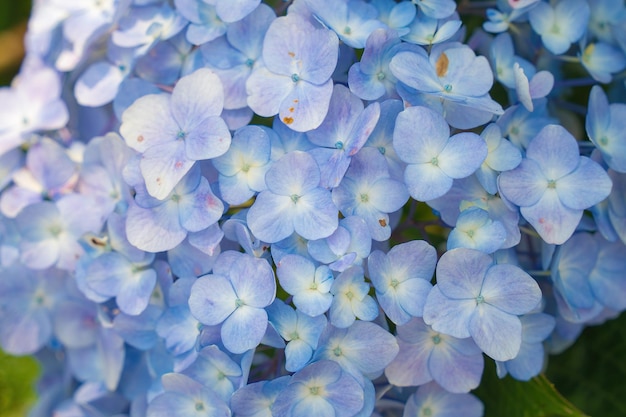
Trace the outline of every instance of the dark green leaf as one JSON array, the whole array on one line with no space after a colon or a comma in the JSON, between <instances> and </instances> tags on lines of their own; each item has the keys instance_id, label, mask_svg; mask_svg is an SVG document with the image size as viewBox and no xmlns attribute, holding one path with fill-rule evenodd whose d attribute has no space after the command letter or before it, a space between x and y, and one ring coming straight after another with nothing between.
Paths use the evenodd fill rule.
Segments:
<instances>
[{"instance_id":1,"label":"dark green leaf","mask_svg":"<svg viewBox=\"0 0 626 417\"><path fill-rule=\"evenodd\" d=\"M491 359L487 359L485 370L480 386L474 393L479 396L485 405L485 417L588 417L567 400L555 389L553 384L543 375L537 377L527 382L518 381L508 376L503 379L497 377L495 371L495 365Z\"/></svg>"},{"instance_id":2,"label":"dark green leaf","mask_svg":"<svg viewBox=\"0 0 626 417\"><path fill-rule=\"evenodd\" d=\"M599 326L586 328L579 339L567 350L561 354L551 357L547 371L548 376L555 384L561 393L582 409L592 416L605 417L619 417L626 416L626 314L617 319L609 321Z\"/></svg>"}]
</instances>

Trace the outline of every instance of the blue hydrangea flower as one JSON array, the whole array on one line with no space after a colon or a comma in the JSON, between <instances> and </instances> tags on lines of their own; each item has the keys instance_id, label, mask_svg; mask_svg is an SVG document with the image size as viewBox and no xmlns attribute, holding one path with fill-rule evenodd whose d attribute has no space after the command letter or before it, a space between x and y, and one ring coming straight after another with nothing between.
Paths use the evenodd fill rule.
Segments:
<instances>
[{"instance_id":1,"label":"blue hydrangea flower","mask_svg":"<svg viewBox=\"0 0 626 417\"><path fill-rule=\"evenodd\" d=\"M75 162L70 159L69 152L63 146L49 138L43 137L29 148L23 169L15 173L12 177L14 184L5 189L0 197L0 209L5 216L13 218L26 206L48 199L53 200L71 191L76 181L77 166Z\"/></svg>"},{"instance_id":2,"label":"blue hydrangea flower","mask_svg":"<svg viewBox=\"0 0 626 417\"><path fill-rule=\"evenodd\" d=\"M124 213L129 203L132 198L130 188L123 179L123 170L135 152L126 146L122 138L118 134L110 133L104 136L93 138L86 146L83 156L83 164L81 168L78 188L82 194L86 194L97 200L105 215L116 210L120 213Z\"/></svg>"},{"instance_id":3,"label":"blue hydrangea flower","mask_svg":"<svg viewBox=\"0 0 626 417\"><path fill-rule=\"evenodd\" d=\"M232 205L242 204L260 191L266 189L265 175L270 166L271 144L266 131L256 126L246 126L237 130L234 135L229 150L223 155L212 160L213 164L220 174L219 179L220 194L224 201Z\"/></svg>"},{"instance_id":4,"label":"blue hydrangea flower","mask_svg":"<svg viewBox=\"0 0 626 417\"><path fill-rule=\"evenodd\" d=\"M78 103L85 106L96 107L109 103L114 100L119 91L119 88L123 81L131 74L136 58L132 49L119 47L110 41L107 47L106 59L95 62L85 69L76 82L74 86L74 94Z\"/></svg>"},{"instance_id":5,"label":"blue hydrangea flower","mask_svg":"<svg viewBox=\"0 0 626 417\"><path fill-rule=\"evenodd\" d=\"M432 287L430 283L435 268L437 257L435 249L424 241L411 241L394 246L387 254L377 250L368 257L368 269L369 277L376 290L376 297L380 305L389 319L397 325L403 325L413 317L421 317L426 298Z\"/></svg>"},{"instance_id":6,"label":"blue hydrangea flower","mask_svg":"<svg viewBox=\"0 0 626 417\"><path fill-rule=\"evenodd\" d=\"M509 203L505 203L500 197L491 194L486 191L474 175L463 179L455 180L452 187L449 192L442 197L428 202L428 205L437 211L445 223L453 227L456 223L459 216L462 211L470 207L477 207L488 212L491 219L501 222L505 228L506 232L506 240L501 248L509 248L515 246L520 242L521 236L519 225L519 215L518 210L511 208Z\"/></svg>"},{"instance_id":7,"label":"blue hydrangea flower","mask_svg":"<svg viewBox=\"0 0 626 417\"><path fill-rule=\"evenodd\" d=\"M450 233L448 237L447 246L448 250L460 247L475 249L490 254L502 248L505 243L507 237L507 233L505 227L500 221L491 219L487 211L475 206L473 206L461 211L454 228Z\"/></svg>"},{"instance_id":8,"label":"blue hydrangea flower","mask_svg":"<svg viewBox=\"0 0 626 417\"><path fill-rule=\"evenodd\" d=\"M374 320L379 314L377 302L368 294L369 290L369 284L364 281L364 272L362 267L358 266L353 266L341 273L334 281L331 287L330 291L333 296L332 304L330 306L329 315L330 323L339 328L346 328L353 324L357 318L361 320L368 321Z\"/></svg>"},{"instance_id":9,"label":"blue hydrangea flower","mask_svg":"<svg viewBox=\"0 0 626 417\"><path fill-rule=\"evenodd\" d=\"M481 136L487 145L488 152L487 156L481 166L474 174L488 193L496 195L497 191L497 178L500 172L506 171L516 168L522 160L522 156L518 148L514 146L507 140L502 137L501 130L497 124L490 124L481 132Z\"/></svg>"},{"instance_id":10,"label":"blue hydrangea flower","mask_svg":"<svg viewBox=\"0 0 626 417\"><path fill-rule=\"evenodd\" d=\"M456 8L456 3L451 0L410 0L427 16L437 19L443 19L453 14Z\"/></svg>"},{"instance_id":11,"label":"blue hydrangea flower","mask_svg":"<svg viewBox=\"0 0 626 417\"><path fill-rule=\"evenodd\" d=\"M626 12L626 6L623 2L615 0L588 0L590 7L590 20L588 26L589 33L603 42L614 44L620 21L623 22L623 18Z\"/></svg>"},{"instance_id":12,"label":"blue hydrangea flower","mask_svg":"<svg viewBox=\"0 0 626 417\"><path fill-rule=\"evenodd\" d=\"M320 337L318 348L315 353L314 360L330 360L338 363L341 367L363 383L368 379L374 379L381 375L383 371L397 355L399 350L396 338L387 331L375 323L364 321L355 321L352 325L346 328L338 328L329 324Z\"/></svg>"},{"instance_id":13,"label":"blue hydrangea flower","mask_svg":"<svg viewBox=\"0 0 626 417\"><path fill-rule=\"evenodd\" d=\"M286 388L291 377L289 376L283 376L272 380L265 380L248 384L242 387L233 394L230 401L231 409L237 416L246 417L273 417L271 409L277 396Z\"/></svg>"},{"instance_id":14,"label":"blue hydrangea flower","mask_svg":"<svg viewBox=\"0 0 626 417\"><path fill-rule=\"evenodd\" d=\"M416 392L410 396L407 401L403 416L404 417L416 416L420 415L436 417L456 417L460 416L469 417L480 417L484 415L484 407L482 403L478 398L471 394L459 394L451 393L443 389L433 382L418 388Z\"/></svg>"},{"instance_id":15,"label":"blue hydrangea flower","mask_svg":"<svg viewBox=\"0 0 626 417\"><path fill-rule=\"evenodd\" d=\"M519 56L515 55L515 50L512 38L510 34L505 32L496 36L491 43L489 50L489 57L496 79L508 88L512 89L515 88L515 75L513 69L515 62L523 69L525 74L529 77L533 76L535 72L534 66L527 60Z\"/></svg>"},{"instance_id":16,"label":"blue hydrangea flower","mask_svg":"<svg viewBox=\"0 0 626 417\"><path fill-rule=\"evenodd\" d=\"M541 301L541 291L534 279L518 267L508 264L495 264L491 256L472 249L458 248L446 252L439 261L436 272L437 282L428 296L424 308L424 321L436 331L459 338L472 337L481 350L494 359L502 361L512 359L518 354L521 344L521 323L518 316L534 309Z\"/></svg>"},{"instance_id":17,"label":"blue hydrangea flower","mask_svg":"<svg viewBox=\"0 0 626 417\"><path fill-rule=\"evenodd\" d=\"M622 241L610 242L606 241L598 232L592 236L598 243L598 250L596 262L589 276L589 282L595 298L604 306L615 311L620 311L626 308L626 283L623 278L622 272L626 266L626 247Z\"/></svg>"},{"instance_id":18,"label":"blue hydrangea flower","mask_svg":"<svg viewBox=\"0 0 626 417\"><path fill-rule=\"evenodd\" d=\"M210 387L220 398L227 402L241 382L241 378L243 374L242 370L239 364L235 361L226 353L222 351L215 345L209 345L201 349L195 361L181 373L201 383L206 387Z\"/></svg>"},{"instance_id":19,"label":"blue hydrangea flower","mask_svg":"<svg viewBox=\"0 0 626 417\"><path fill-rule=\"evenodd\" d=\"M529 13L529 21L534 31L539 34L545 47L552 53L557 55L565 53L569 49L571 44L579 40L583 35L589 21L590 13L590 8L587 0L561 0L553 4L545 2L538 2Z\"/></svg>"},{"instance_id":20,"label":"blue hydrangea flower","mask_svg":"<svg viewBox=\"0 0 626 417\"><path fill-rule=\"evenodd\" d=\"M418 13L416 17L409 26L409 33L400 36L405 41L419 45L433 45L447 41L455 35L461 27L462 23L457 14L453 13L446 18L440 19L430 17L424 13Z\"/></svg>"},{"instance_id":21,"label":"blue hydrangea flower","mask_svg":"<svg viewBox=\"0 0 626 417\"><path fill-rule=\"evenodd\" d=\"M77 194L67 194L55 202L45 201L30 205L24 208L15 219L17 229L21 237L20 248L20 259L23 264L34 269L45 269L51 266L67 270L73 270L77 261L84 252L77 240L86 232L98 233L102 227L103 219L95 201L85 196ZM76 216L76 207L81 207L81 216Z\"/></svg>"},{"instance_id":22,"label":"blue hydrangea flower","mask_svg":"<svg viewBox=\"0 0 626 417\"><path fill-rule=\"evenodd\" d=\"M533 6L537 4L537 0L519 1L521 7L514 7L506 0L497 0L497 9L489 8L486 11L487 21L483 22L483 28L486 32L495 33L499 33L506 32L513 23L522 19Z\"/></svg>"},{"instance_id":23,"label":"blue hydrangea flower","mask_svg":"<svg viewBox=\"0 0 626 417\"><path fill-rule=\"evenodd\" d=\"M404 108L402 101L398 100L386 100L381 103L380 116L376 126L370 135L364 146L367 147L372 147L378 150L385 158L387 162L388 170L390 177L402 181L405 167L405 163L399 158L393 146L393 133L397 116Z\"/></svg>"},{"instance_id":24,"label":"blue hydrangea flower","mask_svg":"<svg viewBox=\"0 0 626 417\"><path fill-rule=\"evenodd\" d=\"M220 78L224 87L224 108L228 110L246 108L247 104L246 82L254 67L259 64L262 53L264 36L270 25L276 17L275 12L267 4L260 4L254 11L243 19L227 26L225 37L221 37L205 44L201 48L202 55L208 65Z\"/></svg>"},{"instance_id":25,"label":"blue hydrangea flower","mask_svg":"<svg viewBox=\"0 0 626 417\"><path fill-rule=\"evenodd\" d=\"M495 115L503 114L502 107L488 95L493 83L493 76L487 59L481 56L477 57L472 49L460 43L452 42L433 46L428 56L425 52L404 51L397 53L390 62L390 69L397 79L413 90L408 101L417 104L433 106L439 113L444 115L450 126L461 128L471 128L487 122Z\"/></svg>"},{"instance_id":26,"label":"blue hydrangea flower","mask_svg":"<svg viewBox=\"0 0 626 417\"><path fill-rule=\"evenodd\" d=\"M352 48L359 49L364 48L366 41L372 32L379 28L383 28L384 24L377 19L378 15L377 9L372 5L362 0L304 0L305 3L312 12L314 16L326 26L335 32L341 41Z\"/></svg>"},{"instance_id":27,"label":"blue hydrangea flower","mask_svg":"<svg viewBox=\"0 0 626 417\"><path fill-rule=\"evenodd\" d=\"M147 7L132 7L124 18L120 20L119 25L111 35L111 40L118 46L124 48L135 48L137 55L145 55L159 40L166 40L174 36L183 30L188 23L188 21L168 4L163 4L159 6L153 5L147 5Z\"/></svg>"},{"instance_id":28,"label":"blue hydrangea flower","mask_svg":"<svg viewBox=\"0 0 626 417\"><path fill-rule=\"evenodd\" d=\"M410 321L397 327L398 337L399 353L385 369L385 374L391 384L398 386L418 386L434 381L448 391L455 393L466 393L478 386L483 372L484 362L482 352L470 338L460 339L435 331L424 323L421 318L414 318Z\"/></svg>"},{"instance_id":29,"label":"blue hydrangea flower","mask_svg":"<svg viewBox=\"0 0 626 417\"><path fill-rule=\"evenodd\" d=\"M268 317L264 308L273 302L276 292L276 285L273 271L265 260L255 258L249 255L228 251L221 254L217 261L212 274L206 275L198 279L193 285L189 299L189 307L192 314L201 322L208 325L216 325L223 323L220 331L223 344L230 351L234 353L242 353L257 346L265 333L268 321Z\"/></svg>"},{"instance_id":30,"label":"blue hydrangea flower","mask_svg":"<svg viewBox=\"0 0 626 417\"><path fill-rule=\"evenodd\" d=\"M161 200L167 197L177 184L198 160L210 159L224 154L229 148L231 141L230 133L221 115L224 99L222 86L218 76L208 69L202 69L180 79L171 94L149 94L138 99L123 113L120 131L128 146L141 153L140 169L150 195Z\"/></svg>"},{"instance_id":31,"label":"blue hydrangea flower","mask_svg":"<svg viewBox=\"0 0 626 417\"><path fill-rule=\"evenodd\" d=\"M285 291L293 296L293 302L299 311L314 317L325 313L329 308L333 300L333 295L329 292L334 281L334 277L332 272L326 265L322 265L316 268L312 261L299 255L290 254L283 256L277 264L276 273L281 286Z\"/></svg>"},{"instance_id":32,"label":"blue hydrangea flower","mask_svg":"<svg viewBox=\"0 0 626 417\"><path fill-rule=\"evenodd\" d=\"M348 216L340 221L337 229L330 237L323 239L309 241L307 245L309 253L313 259L328 265L331 270L341 272L353 265L362 265L364 259L370 254L372 241L367 224L361 217L355 216Z\"/></svg>"},{"instance_id":33,"label":"blue hydrangea flower","mask_svg":"<svg viewBox=\"0 0 626 417\"><path fill-rule=\"evenodd\" d=\"M227 403L218 396L212 389L185 375L174 373L167 373L161 377L161 381L164 391L152 399L148 405L146 412L146 417L168 417L174 415L185 415L203 417L229 417L231 414Z\"/></svg>"},{"instance_id":34,"label":"blue hydrangea flower","mask_svg":"<svg viewBox=\"0 0 626 417\"><path fill-rule=\"evenodd\" d=\"M594 86L591 90L589 98L588 112L586 118L586 131L589 138L601 153L604 160L609 167L614 170L621 173L626 173L626 137L624 133L626 130L626 104L622 103L617 103L609 104L606 95L600 86Z\"/></svg>"},{"instance_id":35,"label":"blue hydrangea flower","mask_svg":"<svg viewBox=\"0 0 626 417\"><path fill-rule=\"evenodd\" d=\"M276 301L266 309L268 313L270 323L287 343L285 349L285 369L291 372L296 372L303 368L311 359L318 343L319 338L327 323L326 316L320 315L313 317L293 308L281 301Z\"/></svg>"},{"instance_id":36,"label":"blue hydrangea flower","mask_svg":"<svg viewBox=\"0 0 626 417\"><path fill-rule=\"evenodd\" d=\"M404 180L412 197L420 201L427 201L443 196L451 187L454 179L467 177L479 168L488 154L488 150L484 140L476 134L468 132L460 133L450 137L450 128L442 116L427 107L408 107L398 115L394 132L393 143L395 149L401 159L408 164L404 174Z\"/></svg>"},{"instance_id":37,"label":"blue hydrangea flower","mask_svg":"<svg viewBox=\"0 0 626 417\"><path fill-rule=\"evenodd\" d=\"M21 77L29 81L16 83L14 87L0 87L0 155L20 146L27 141L32 133L37 131L59 129L66 125L69 119L69 111L64 101L60 98L62 87L59 75L53 70L42 65L22 73Z\"/></svg>"},{"instance_id":38,"label":"blue hydrangea flower","mask_svg":"<svg viewBox=\"0 0 626 417\"><path fill-rule=\"evenodd\" d=\"M185 369L188 365L194 361L197 356L196 346L200 332L201 324L191 313L187 302L192 286L196 279L192 278L179 279L172 284L167 295L168 308L163 313L159 319L156 328L157 335L162 339L162 344L168 355L173 356L171 368L175 371L179 371Z\"/></svg>"},{"instance_id":39,"label":"blue hydrangea flower","mask_svg":"<svg viewBox=\"0 0 626 417\"><path fill-rule=\"evenodd\" d=\"M572 235L582 216L582 211L601 201L609 195L612 186L611 181L601 166L586 157L580 156L576 140L560 125L548 125L531 141L526 152L526 156L517 168L502 173L499 178L499 187L503 197L520 207L521 214L537 231L547 243L562 244Z\"/></svg>"},{"instance_id":40,"label":"blue hydrangea flower","mask_svg":"<svg viewBox=\"0 0 626 417\"><path fill-rule=\"evenodd\" d=\"M35 353L47 344L53 335L53 315L57 307L66 297L67 274L63 271L51 268L44 271L33 271L16 262L13 266L0 268L3 278L0 282L0 345L5 352L15 355L26 355Z\"/></svg>"},{"instance_id":41,"label":"blue hydrangea flower","mask_svg":"<svg viewBox=\"0 0 626 417\"><path fill-rule=\"evenodd\" d=\"M344 86L336 84L334 88L326 118L318 128L307 132L308 139L314 144L320 146L309 151L316 161L320 168L321 175L320 186L331 189L337 187L349 167L351 159L362 147L377 123L380 113L380 107L379 103L373 103L365 108L362 101Z\"/></svg>"},{"instance_id":42,"label":"blue hydrangea flower","mask_svg":"<svg viewBox=\"0 0 626 417\"><path fill-rule=\"evenodd\" d=\"M626 67L626 56L623 51L609 44L601 42L587 44L581 43L582 54L579 54L582 64L594 79L602 83L610 83L612 79L612 74L618 73Z\"/></svg>"},{"instance_id":43,"label":"blue hydrangea flower","mask_svg":"<svg viewBox=\"0 0 626 417\"><path fill-rule=\"evenodd\" d=\"M227 24L219 18L214 4L215 1L210 2L198 0L174 0L177 12L190 22L186 31L186 37L189 42L195 45L201 45L223 35L226 31Z\"/></svg>"},{"instance_id":44,"label":"blue hydrangea flower","mask_svg":"<svg viewBox=\"0 0 626 417\"><path fill-rule=\"evenodd\" d=\"M250 229L256 237L266 242L273 243L290 236L294 231L306 239L318 239L330 236L336 229L338 225L338 210L331 198L330 191L320 187L320 170L313 157L302 151L293 151L286 154L273 164L265 176L266 190L260 192L248 212L247 219Z\"/></svg>"},{"instance_id":45,"label":"blue hydrangea flower","mask_svg":"<svg viewBox=\"0 0 626 417\"><path fill-rule=\"evenodd\" d=\"M379 150L371 147L361 149L353 158L349 168L339 186L332 191L332 198L336 205L344 216L358 216L363 218L368 226L372 239L379 241L387 240L391 234L389 214L398 210L405 204L409 197L405 185L401 182L389 176L386 160Z\"/></svg>"},{"instance_id":46,"label":"blue hydrangea flower","mask_svg":"<svg viewBox=\"0 0 626 417\"><path fill-rule=\"evenodd\" d=\"M134 73L143 79L158 85L174 85L181 76L188 75L203 66L199 54L192 44L187 41L182 34L178 34L170 39L158 42L150 51L149 53L139 57L135 62Z\"/></svg>"},{"instance_id":47,"label":"blue hydrangea flower","mask_svg":"<svg viewBox=\"0 0 626 417\"><path fill-rule=\"evenodd\" d=\"M593 311L598 312L597 301L591 288L589 278L590 274L596 263L599 249L599 242L588 233L581 232L575 234L560 246L556 252L552 263L551 276L554 286L554 290L562 301L567 307L567 311L563 315L570 313L577 317L569 321L582 322L590 317L583 318L585 312Z\"/></svg>"},{"instance_id":48,"label":"blue hydrangea flower","mask_svg":"<svg viewBox=\"0 0 626 417\"><path fill-rule=\"evenodd\" d=\"M271 409L273 417L321 417L332 416L345 417L354 416L364 406L364 394L363 389L359 384L356 379L346 372L336 363L332 361L324 360L309 365L293 375L288 384L277 396Z\"/></svg>"},{"instance_id":49,"label":"blue hydrangea flower","mask_svg":"<svg viewBox=\"0 0 626 417\"><path fill-rule=\"evenodd\" d=\"M553 331L555 327L555 321L554 317L544 313L536 313L534 314L528 314L520 317L522 324L522 343L519 354L513 359L505 362L496 362L498 376L502 379L508 372L513 378L524 381L527 381L536 376L542 371L544 365L545 357L543 342Z\"/></svg>"},{"instance_id":50,"label":"blue hydrangea flower","mask_svg":"<svg viewBox=\"0 0 626 417\"><path fill-rule=\"evenodd\" d=\"M403 44L395 31L387 29L376 29L367 39L364 51L360 61L353 64L348 73L348 84L352 92L363 100L375 100L387 98L398 98L395 87L397 80L389 68L389 63L393 56L399 51L407 48L407 44Z\"/></svg>"},{"instance_id":51,"label":"blue hydrangea flower","mask_svg":"<svg viewBox=\"0 0 626 417\"><path fill-rule=\"evenodd\" d=\"M93 292L99 297L94 300L100 302L112 297L116 297L116 302L121 311L127 314L136 315L144 311L149 302L157 280L157 273L151 266L154 256L138 250L127 241L124 225L125 220L120 215L110 215L107 224L107 234L111 250L99 255L88 264L82 273L85 284L89 291ZM103 296L104 300L98 298Z\"/></svg>"},{"instance_id":52,"label":"blue hydrangea flower","mask_svg":"<svg viewBox=\"0 0 626 417\"><path fill-rule=\"evenodd\" d=\"M126 234L131 244L147 252L158 252L172 249L182 242L190 232L199 232L216 223L222 215L224 208L223 203L214 195L206 178L201 175L200 167L196 165L184 176L164 199L158 199L151 196L143 185L137 185L135 199L128 209L126 223Z\"/></svg>"},{"instance_id":53,"label":"blue hydrangea flower","mask_svg":"<svg viewBox=\"0 0 626 417\"><path fill-rule=\"evenodd\" d=\"M333 88L331 76L337 64L338 56L338 38L332 31L325 29L318 29L298 15L291 15L274 20L266 33L263 46L263 65L256 67L248 79L246 85L249 107L256 113L267 118L278 114L281 120L291 128L302 132L318 127L322 122L327 113Z\"/></svg>"},{"instance_id":54,"label":"blue hydrangea flower","mask_svg":"<svg viewBox=\"0 0 626 417\"><path fill-rule=\"evenodd\" d=\"M539 103L534 103L534 108L532 112L527 109L522 105L517 104L507 108L505 112L495 123L501 128L503 137L509 139L511 143L522 150L526 149L531 141L538 133L543 128L549 124L556 124L557 120L549 116L547 109L547 101L544 100Z\"/></svg>"},{"instance_id":55,"label":"blue hydrangea flower","mask_svg":"<svg viewBox=\"0 0 626 417\"><path fill-rule=\"evenodd\" d=\"M215 6L216 12L218 17L225 22L231 23L239 21L255 10L259 4L261 0L203 0L204 2Z\"/></svg>"},{"instance_id":56,"label":"blue hydrangea flower","mask_svg":"<svg viewBox=\"0 0 626 417\"><path fill-rule=\"evenodd\" d=\"M409 30L407 26L415 19L417 9L408 1L396 2L393 0L371 0L370 3L378 9L378 19L389 28L395 30L399 36L405 35Z\"/></svg>"}]
</instances>

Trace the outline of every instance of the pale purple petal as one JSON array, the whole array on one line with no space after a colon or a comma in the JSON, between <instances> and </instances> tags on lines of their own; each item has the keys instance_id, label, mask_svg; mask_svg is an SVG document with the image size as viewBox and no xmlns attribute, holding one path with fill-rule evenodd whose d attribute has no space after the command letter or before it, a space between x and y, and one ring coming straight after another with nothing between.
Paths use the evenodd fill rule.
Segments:
<instances>
[{"instance_id":1,"label":"pale purple petal","mask_svg":"<svg viewBox=\"0 0 626 417\"><path fill-rule=\"evenodd\" d=\"M588 158L581 156L579 165L571 174L559 179L556 184L556 188L560 201L568 208L580 210L586 209L600 202L610 195L612 183L606 172L600 165Z\"/></svg>"},{"instance_id":2,"label":"pale purple petal","mask_svg":"<svg viewBox=\"0 0 626 417\"><path fill-rule=\"evenodd\" d=\"M549 125L544 127L530 143L527 149L526 157L537 162L546 178L556 180L574 171L578 165L580 156L577 142L569 132L559 125Z\"/></svg>"},{"instance_id":3,"label":"pale purple petal","mask_svg":"<svg viewBox=\"0 0 626 417\"><path fill-rule=\"evenodd\" d=\"M556 191L549 189L536 204L528 207L521 207L520 211L522 215L537 231L545 242L553 244L563 244L573 233L578 225L584 210L576 210L568 208L562 204Z\"/></svg>"},{"instance_id":4,"label":"pale purple petal","mask_svg":"<svg viewBox=\"0 0 626 417\"><path fill-rule=\"evenodd\" d=\"M488 255L476 250L461 248L450 250L443 254L437 265L436 272L438 286L443 294L448 297L456 299L474 299L479 296L482 287L485 274L493 262L492 258Z\"/></svg>"},{"instance_id":5,"label":"pale purple petal","mask_svg":"<svg viewBox=\"0 0 626 417\"><path fill-rule=\"evenodd\" d=\"M483 302L476 309L469 322L469 331L473 339L483 352L492 358L499 361L504 361L512 359L518 354L521 344L522 325L518 317L504 312Z\"/></svg>"},{"instance_id":6,"label":"pale purple petal","mask_svg":"<svg viewBox=\"0 0 626 417\"><path fill-rule=\"evenodd\" d=\"M216 325L222 323L225 319L231 315L236 308L236 302L237 296L230 282L226 277L219 275L207 275L196 280L192 287L188 302L191 313L194 317L204 324L211 325Z\"/></svg>"},{"instance_id":7,"label":"pale purple petal","mask_svg":"<svg viewBox=\"0 0 626 417\"><path fill-rule=\"evenodd\" d=\"M488 270L482 287L481 294L484 298L485 302L507 313L515 315L521 315L527 313L536 307L541 300L541 291L535 280L521 269L513 265L503 264L493 266Z\"/></svg>"},{"instance_id":8,"label":"pale purple petal","mask_svg":"<svg viewBox=\"0 0 626 417\"><path fill-rule=\"evenodd\" d=\"M466 132L455 135L450 138L438 157L438 164L442 171L452 178L456 179L467 177L476 171L487 157L488 151L485 141L479 136L473 133Z\"/></svg>"},{"instance_id":9,"label":"pale purple petal","mask_svg":"<svg viewBox=\"0 0 626 417\"><path fill-rule=\"evenodd\" d=\"M470 320L476 307L476 303L475 299L457 300L447 298L440 290L438 283L432 289L428 296L424 307L423 318L426 324L432 326L433 330L440 332L459 338L466 338L471 336L468 329Z\"/></svg>"},{"instance_id":10,"label":"pale purple petal","mask_svg":"<svg viewBox=\"0 0 626 417\"><path fill-rule=\"evenodd\" d=\"M120 134L125 140L128 146L140 152L144 152L147 149L153 146L173 141L178 133L179 127L173 117L170 110L170 96L167 94L150 94L137 99L122 115L122 123L120 127Z\"/></svg>"},{"instance_id":11,"label":"pale purple petal","mask_svg":"<svg viewBox=\"0 0 626 417\"><path fill-rule=\"evenodd\" d=\"M256 347L261 341L268 325L268 317L265 310L244 305L236 309L224 322L221 329L221 336L225 347L232 353L243 353L248 350Z\"/></svg>"}]
</instances>

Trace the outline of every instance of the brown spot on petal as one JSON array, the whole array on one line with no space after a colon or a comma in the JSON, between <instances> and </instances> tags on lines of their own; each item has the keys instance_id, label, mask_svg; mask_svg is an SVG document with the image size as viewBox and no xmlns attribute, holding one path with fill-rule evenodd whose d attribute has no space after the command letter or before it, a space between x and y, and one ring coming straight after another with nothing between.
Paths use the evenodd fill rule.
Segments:
<instances>
[{"instance_id":1,"label":"brown spot on petal","mask_svg":"<svg viewBox=\"0 0 626 417\"><path fill-rule=\"evenodd\" d=\"M298 103L300 101L298 99L294 99L293 101L294 103Z\"/></svg>"},{"instance_id":2,"label":"brown spot on petal","mask_svg":"<svg viewBox=\"0 0 626 417\"><path fill-rule=\"evenodd\" d=\"M445 53L441 53L439 57L436 62L436 72L438 77L444 77L446 74L448 69L449 61L448 57Z\"/></svg>"},{"instance_id":3,"label":"brown spot on petal","mask_svg":"<svg viewBox=\"0 0 626 417\"><path fill-rule=\"evenodd\" d=\"M160 177L157 177L156 179L156 183L160 185L162 181Z\"/></svg>"},{"instance_id":4,"label":"brown spot on petal","mask_svg":"<svg viewBox=\"0 0 626 417\"><path fill-rule=\"evenodd\" d=\"M295 53L293 52L288 52L288 55L293 58L295 57Z\"/></svg>"},{"instance_id":5,"label":"brown spot on petal","mask_svg":"<svg viewBox=\"0 0 626 417\"><path fill-rule=\"evenodd\" d=\"M294 107L290 107L289 110L289 112L294 112L295 108Z\"/></svg>"},{"instance_id":6,"label":"brown spot on petal","mask_svg":"<svg viewBox=\"0 0 626 417\"><path fill-rule=\"evenodd\" d=\"M137 138L137 142L143 142L144 139L143 135L139 135Z\"/></svg>"},{"instance_id":7,"label":"brown spot on petal","mask_svg":"<svg viewBox=\"0 0 626 417\"><path fill-rule=\"evenodd\" d=\"M288 125L292 123L293 123L294 119L291 117L285 117L282 119L284 123Z\"/></svg>"},{"instance_id":8,"label":"brown spot on petal","mask_svg":"<svg viewBox=\"0 0 626 417\"><path fill-rule=\"evenodd\" d=\"M182 168L183 164L181 161L177 161L175 164L175 168L178 169Z\"/></svg>"},{"instance_id":9,"label":"brown spot on petal","mask_svg":"<svg viewBox=\"0 0 626 417\"><path fill-rule=\"evenodd\" d=\"M386 220L384 219L379 219L379 221L378 221L381 226L382 227L386 227L387 225Z\"/></svg>"}]
</instances>

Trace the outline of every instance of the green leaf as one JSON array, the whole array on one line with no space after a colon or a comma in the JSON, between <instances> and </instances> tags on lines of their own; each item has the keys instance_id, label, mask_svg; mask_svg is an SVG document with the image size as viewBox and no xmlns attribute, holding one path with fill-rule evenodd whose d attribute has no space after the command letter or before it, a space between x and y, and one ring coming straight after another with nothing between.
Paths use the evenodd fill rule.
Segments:
<instances>
[{"instance_id":1,"label":"green leaf","mask_svg":"<svg viewBox=\"0 0 626 417\"><path fill-rule=\"evenodd\" d=\"M9 417L16 417L26 415L25 411L30 404L35 400L35 394L33 389L35 379L39 371L37 362L31 357L14 357L0 351L0 416Z\"/></svg>"},{"instance_id":2,"label":"green leaf","mask_svg":"<svg viewBox=\"0 0 626 417\"><path fill-rule=\"evenodd\" d=\"M622 314L618 319L608 321L601 325L586 328L576 342L567 350L559 355L550 357L546 374L555 384L559 391L579 407L592 416L626 416L626 315Z\"/></svg>"},{"instance_id":3,"label":"green leaf","mask_svg":"<svg viewBox=\"0 0 626 417\"><path fill-rule=\"evenodd\" d=\"M553 385L545 376L541 375L527 382L518 381L508 376L502 379L498 378L495 371L495 364L491 359L487 359L484 373L480 386L474 392L483 402L485 406L485 417L589 417L573 405L558 392Z\"/></svg>"}]
</instances>

